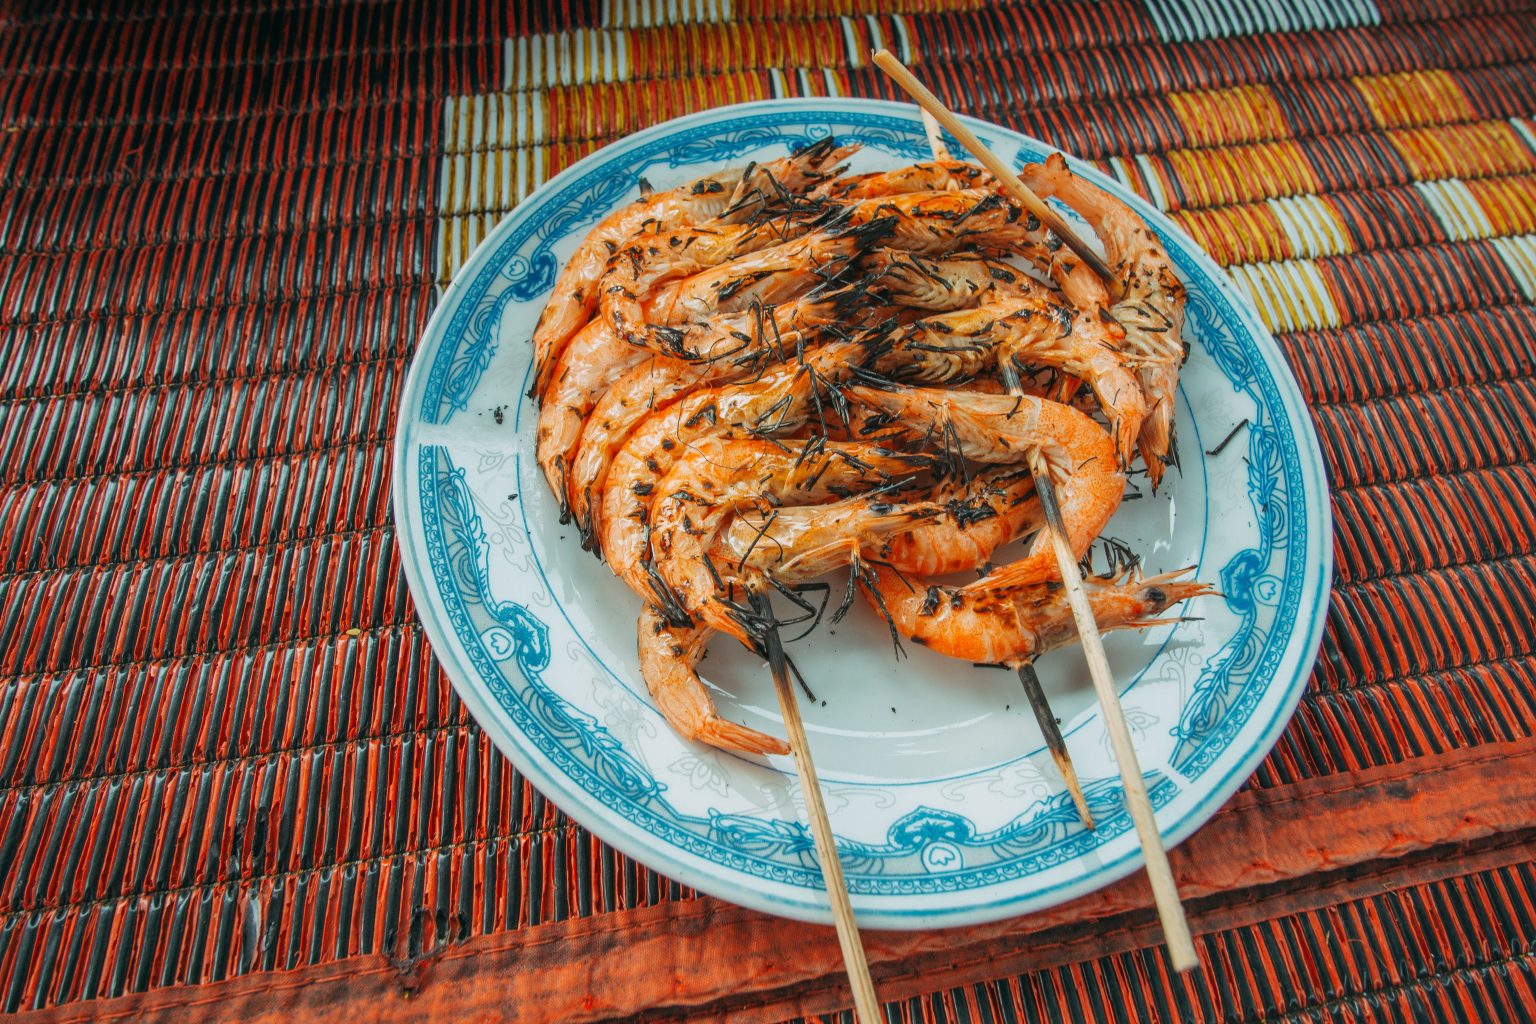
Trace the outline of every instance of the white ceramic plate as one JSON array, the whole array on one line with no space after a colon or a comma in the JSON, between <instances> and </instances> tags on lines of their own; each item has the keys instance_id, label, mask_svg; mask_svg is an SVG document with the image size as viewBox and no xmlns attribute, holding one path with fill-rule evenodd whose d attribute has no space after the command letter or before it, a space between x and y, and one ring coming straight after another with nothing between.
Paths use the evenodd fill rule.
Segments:
<instances>
[{"instance_id":1,"label":"white ceramic plate","mask_svg":"<svg viewBox=\"0 0 1536 1024\"><path fill-rule=\"evenodd\" d=\"M452 283L425 332L402 398L394 464L394 504L405 572L435 650L479 724L543 793L605 841L682 882L745 905L800 919L831 920L789 759L753 760L680 740L654 711L636 670L634 597L562 527L534 459L535 409L526 398L532 330L557 271L595 221L636 196L639 176L664 189L722 167L773 157L829 134L863 144L856 171L925 159L924 129L913 106L844 99L749 103L670 121L603 149L553 179L497 226ZM1106 532L1129 543L1153 572L1192 564L1224 593L1184 609L1204 620L1109 636L1107 643L1164 836L1171 846L1191 833L1235 791L1274 742L1298 699L1319 645L1331 571L1329 507L1320 453L1295 382L1257 316L1213 263L1163 216L1091 168L1075 169L1131 203L1162 236L1189 288L1187 340L1192 344L1177 412L1180 462L1158 495L1127 501ZM823 627L791 651L820 698L804 710L856 910L865 927L912 928L985 921L1052 905L1132 872L1142 862L1081 655L1071 648L1042 659L1041 672L1100 824L1094 833L1080 827L1014 676L945 659L910 644L899 662L881 622L862 605L841 626ZM703 665L726 715L782 736L770 679L761 663L721 639ZM1015 166L1044 158L1050 146L989 124L971 122L984 141ZM1248 425L1218 454L1205 455L1246 419Z\"/></svg>"}]
</instances>

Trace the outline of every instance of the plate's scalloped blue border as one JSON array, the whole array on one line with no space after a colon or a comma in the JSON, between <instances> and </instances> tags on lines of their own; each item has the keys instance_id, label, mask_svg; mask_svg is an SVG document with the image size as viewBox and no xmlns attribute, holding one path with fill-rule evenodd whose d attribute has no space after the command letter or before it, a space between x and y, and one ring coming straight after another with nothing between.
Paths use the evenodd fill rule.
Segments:
<instances>
[{"instance_id":1,"label":"plate's scalloped blue border","mask_svg":"<svg viewBox=\"0 0 1536 1024\"><path fill-rule=\"evenodd\" d=\"M1202 290L1217 305L1217 322L1243 327L1223 368L1231 377L1234 366L1258 388L1257 405L1280 413L1268 430L1278 429L1286 495L1302 499L1288 502L1293 512L1284 535L1288 549L1280 613L1296 615L1310 597L1315 610L1299 643L1294 629L1281 643L1266 637L1260 660L1244 676L1280 668L1290 654L1296 657L1296 670L1262 741L1254 744L1248 756L1232 767L1165 833L1174 843L1195 829L1247 776L1278 735L1298 697L1320 638L1331 559L1328 514L1320 457L1299 393L1276 349L1254 315L1232 301L1231 286L1204 254L1160 216L1118 186L1089 169L1094 180L1141 207L1185 268L1194 267L1211 287ZM541 223L514 215L493 232L448 291L428 327L419 356L406 383L405 398L423 391L422 422L433 422L447 401L451 413L473 386L454 394L448 384L456 360L460 370L477 376L491 360L485 334L474 329L474 319L489 312L481 302L497 276L533 278L539 269L521 258L508 274L513 255L538 231ZM730 132L760 133L751 145L774 141L765 134L774 130L788 137L811 139L830 119L842 124L858 124L915 147L923 144L913 109L881 101L766 102L722 109L660 125L617 147L629 165L643 164L684 144L706 141ZM881 881L898 884L874 886L888 894L947 894L952 898L945 909L880 910L873 915L860 912L872 926L912 927L980 920L1051 903L1105 883L1134 869L1141 858L1134 852L1101 865L1078 880L1028 894L954 904L953 896L977 892L1008 877L1029 873L1005 870L1012 864L993 864L974 872L953 872ZM690 878L700 874L721 886L699 885L740 901L774 912L826 920L821 903L787 894L777 885L771 894L740 888L743 879L730 876L731 866L718 864L722 846L704 856L675 857L669 851L637 842L630 833L593 822L592 827L602 838L668 872ZM435 647L473 712L486 725L489 708L457 674L463 667L445 652L464 653L474 665L480 683L501 677L475 630L444 629L427 600L417 603ZM1201 775L1216 761L1208 752L1221 749L1244 727L1267 691L1264 686L1247 687L1252 699L1227 705L1211 734L1174 759ZM439 590L427 590L415 550L402 543L402 559L414 593L448 600L449 618L468 625L460 591L446 587L441 521L424 531ZM547 766L517 755L530 753L499 728L487 728L496 741L540 787L554 796L603 800L586 786L574 789L568 785L574 762L566 761L564 779L557 774L558 750L541 744L556 763ZM546 185L554 209L570 211L569 196L596 189L600 180L617 172L603 169L615 156L606 150L587 158ZM403 400L395 456L395 502L401 537L415 537L405 483L411 405ZM821 885L818 872L765 861L747 874L812 891ZM1050 148L996 126L976 124L991 136L1011 141L1035 159ZM427 449L417 470L439 472ZM870 881L881 876L850 873L856 895L860 891L859 880ZM1297 431L1303 434L1311 461L1304 466ZM1306 573L1310 553L1317 556L1317 572ZM469 344L443 345L444 337L468 339ZM535 682L537 674L524 665L525 681ZM1281 376L1254 372L1255 368L1277 369ZM743 867L739 858L726 856L738 871ZM419 485L435 488L422 475L417 477ZM796 136L785 129L798 126L803 134ZM1263 438L1266 426L1261 424L1254 437ZM444 311L452 311L451 321L443 324ZM1026 859L1038 868L1038 855ZM460 348L472 353L467 362Z\"/></svg>"}]
</instances>

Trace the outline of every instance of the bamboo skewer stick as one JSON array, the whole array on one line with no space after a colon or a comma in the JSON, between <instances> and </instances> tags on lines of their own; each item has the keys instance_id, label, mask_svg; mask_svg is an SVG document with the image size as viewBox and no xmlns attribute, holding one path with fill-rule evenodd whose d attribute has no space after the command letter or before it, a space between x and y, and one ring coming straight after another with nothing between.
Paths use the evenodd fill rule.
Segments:
<instances>
[{"instance_id":1,"label":"bamboo skewer stick","mask_svg":"<svg viewBox=\"0 0 1536 1024\"><path fill-rule=\"evenodd\" d=\"M1113 281L1113 273L1100 256L1074 231L1063 221L1057 213L1026 185L950 111L888 50L882 49L873 55L874 62L903 88L917 103L946 129L1043 224L1059 237L1105 281Z\"/></svg>"},{"instance_id":2,"label":"bamboo skewer stick","mask_svg":"<svg viewBox=\"0 0 1536 1024\"><path fill-rule=\"evenodd\" d=\"M793 691L777 626L770 625L764 638L764 647L771 670L802 792L816 851L828 892L838 939L854 998L856 1017L863 1024L879 1024L883 1019L836 849L834 838L800 713L796 695Z\"/></svg>"},{"instance_id":3,"label":"bamboo skewer stick","mask_svg":"<svg viewBox=\"0 0 1536 1024\"><path fill-rule=\"evenodd\" d=\"M1057 766L1084 826L1090 830L1096 827L1066 744L1032 662L1016 664L1015 669L1053 760ZM931 112L922 107L921 113L932 155L937 160L951 160L952 156L942 138L940 124ZM1022 389L1016 373L1006 372L1005 376L1010 391L1018 394Z\"/></svg>"},{"instance_id":4,"label":"bamboo skewer stick","mask_svg":"<svg viewBox=\"0 0 1536 1024\"><path fill-rule=\"evenodd\" d=\"M1016 670L1051 755L1061 774L1084 826L1090 830L1096 828L1096 823L1091 813L1065 741L1031 661L1017 664ZM1012 365L1004 365L1003 374L1006 387L1013 394L1023 394L1022 384Z\"/></svg>"},{"instance_id":5,"label":"bamboo skewer stick","mask_svg":"<svg viewBox=\"0 0 1536 1024\"><path fill-rule=\"evenodd\" d=\"M1089 829L1097 828L1087 803L1086 798L1055 716L1041 685L1039 678L1031 661L1016 665L1016 671L1053 759L1063 778L1073 802L1085 827Z\"/></svg>"},{"instance_id":6,"label":"bamboo skewer stick","mask_svg":"<svg viewBox=\"0 0 1536 1024\"><path fill-rule=\"evenodd\" d=\"M1189 971L1199 963L1162 839L1099 632L1069 539L1048 469L1037 455L1031 458L1031 467L1062 577L1120 774L1127 808L1135 826L1172 964L1177 972Z\"/></svg>"},{"instance_id":7,"label":"bamboo skewer stick","mask_svg":"<svg viewBox=\"0 0 1536 1024\"><path fill-rule=\"evenodd\" d=\"M1134 823L1146 863L1147 872L1174 970L1184 972L1199 965L1192 939L1117 692L1101 636L1086 593L1048 468L1037 451L1030 456L1030 465L1047 523L1047 527L1120 773L1127 809ZM874 61L973 154L977 160L1106 280L1112 277L1107 267L1045 204L890 53L883 49L874 55Z\"/></svg>"},{"instance_id":8,"label":"bamboo skewer stick","mask_svg":"<svg viewBox=\"0 0 1536 1024\"><path fill-rule=\"evenodd\" d=\"M1033 664L1025 661L1014 667L1051 755L1062 777L1074 804L1085 827L1093 830L1096 826L1067 747ZM921 107L921 114L931 151L935 160L951 160L952 156L942 138L940 124L930 111ZM1010 392L1018 393L1022 390L1016 374L1010 372L1005 375Z\"/></svg>"},{"instance_id":9,"label":"bamboo skewer stick","mask_svg":"<svg viewBox=\"0 0 1536 1024\"><path fill-rule=\"evenodd\" d=\"M951 160L951 155L942 138L940 125L936 118L926 109L921 109L921 115L932 154L936 160Z\"/></svg>"}]
</instances>

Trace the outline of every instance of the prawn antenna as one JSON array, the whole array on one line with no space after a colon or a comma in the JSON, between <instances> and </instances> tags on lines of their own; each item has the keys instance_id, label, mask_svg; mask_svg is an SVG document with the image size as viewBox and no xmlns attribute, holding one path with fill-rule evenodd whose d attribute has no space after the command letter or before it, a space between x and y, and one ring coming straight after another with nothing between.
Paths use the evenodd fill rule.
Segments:
<instances>
[{"instance_id":1,"label":"prawn antenna","mask_svg":"<svg viewBox=\"0 0 1536 1024\"><path fill-rule=\"evenodd\" d=\"M827 430L823 410L823 399L838 421L846 427L850 423L850 406L843 384L822 373L812 366L806 365L813 399L817 412L817 417L823 433Z\"/></svg>"},{"instance_id":2,"label":"prawn antenna","mask_svg":"<svg viewBox=\"0 0 1536 1024\"><path fill-rule=\"evenodd\" d=\"M1142 557L1132 549L1128 543L1121 539L1108 536L1102 536L1097 540L1103 552L1106 565L1106 576L1117 577L1136 569L1142 564Z\"/></svg>"},{"instance_id":3,"label":"prawn antenna","mask_svg":"<svg viewBox=\"0 0 1536 1024\"><path fill-rule=\"evenodd\" d=\"M778 515L778 511L774 510L771 514L764 518L761 526L755 533L752 540L743 552L736 566L737 573L741 572L745 569L746 561L766 535ZM775 538L771 541L778 550L781 558L784 550L781 542Z\"/></svg>"},{"instance_id":4,"label":"prawn antenna","mask_svg":"<svg viewBox=\"0 0 1536 1024\"><path fill-rule=\"evenodd\" d=\"M857 584L862 575L861 563L856 551L854 556L850 561L850 569L842 599L832 615L831 620L833 624L840 623L851 608L857 592Z\"/></svg>"},{"instance_id":5,"label":"prawn antenna","mask_svg":"<svg viewBox=\"0 0 1536 1024\"><path fill-rule=\"evenodd\" d=\"M970 476L963 450L963 446L956 429L948 416L943 416L940 423L937 439L938 455L935 461L938 470L942 475L959 479L963 483L969 483Z\"/></svg>"},{"instance_id":6,"label":"prawn antenna","mask_svg":"<svg viewBox=\"0 0 1536 1024\"><path fill-rule=\"evenodd\" d=\"M795 642L807 636L819 626L825 614L827 605L830 599L830 584L824 582L806 583L797 587L784 584L771 573L766 573L769 583L780 593L806 613L789 619L775 619L776 627L780 628L809 622L805 629L789 642ZM805 591L821 595L820 605L814 605L804 597Z\"/></svg>"},{"instance_id":7,"label":"prawn antenna","mask_svg":"<svg viewBox=\"0 0 1536 1024\"><path fill-rule=\"evenodd\" d=\"M850 368L850 373L855 383L878 390L892 392L902 389L901 383L875 369L866 366L858 365Z\"/></svg>"},{"instance_id":8,"label":"prawn antenna","mask_svg":"<svg viewBox=\"0 0 1536 1024\"><path fill-rule=\"evenodd\" d=\"M824 452L828 439L824 433L815 435L806 441L797 454L793 464L794 468L798 468L808 460L819 456Z\"/></svg>"},{"instance_id":9,"label":"prawn antenna","mask_svg":"<svg viewBox=\"0 0 1536 1024\"><path fill-rule=\"evenodd\" d=\"M791 657L785 652L784 657L785 663L801 690L809 701L816 702L817 698L815 694L811 689Z\"/></svg>"},{"instance_id":10,"label":"prawn antenna","mask_svg":"<svg viewBox=\"0 0 1536 1024\"><path fill-rule=\"evenodd\" d=\"M850 233L859 225L853 223L852 207L838 204L821 204L819 216L812 222L816 230L834 236Z\"/></svg>"}]
</instances>

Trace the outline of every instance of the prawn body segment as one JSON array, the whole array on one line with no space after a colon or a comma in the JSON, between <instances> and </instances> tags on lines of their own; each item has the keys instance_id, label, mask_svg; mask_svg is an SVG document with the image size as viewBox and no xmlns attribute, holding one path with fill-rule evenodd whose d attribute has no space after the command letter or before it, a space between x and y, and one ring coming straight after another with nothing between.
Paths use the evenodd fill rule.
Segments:
<instances>
[{"instance_id":1,"label":"prawn body segment","mask_svg":"<svg viewBox=\"0 0 1536 1024\"><path fill-rule=\"evenodd\" d=\"M1049 290L1020 269L1004 261L976 255L929 258L895 249L880 249L864 259L863 265L895 306L943 312L972 308L999 299L1049 298Z\"/></svg>"},{"instance_id":2,"label":"prawn body segment","mask_svg":"<svg viewBox=\"0 0 1536 1024\"><path fill-rule=\"evenodd\" d=\"M1045 234L1036 220L1004 194L988 189L965 189L956 191L918 192L860 200L846 207L852 222L860 224L881 220L890 222L887 245L919 254L937 255L969 248L1023 251L1037 258L1045 258Z\"/></svg>"},{"instance_id":3,"label":"prawn body segment","mask_svg":"<svg viewBox=\"0 0 1536 1024\"><path fill-rule=\"evenodd\" d=\"M855 385L846 390L853 400L926 429L930 438L945 448L952 458L995 464L1019 464L1040 456L1058 480L1060 502L1074 553L1080 558L1119 506L1124 494L1125 479L1117 464L1112 439L1090 416L1068 406L1028 395L999 395L914 388L895 392ZM971 586L996 585L1017 586L1060 578L1048 535L1040 534L1023 559L1002 567Z\"/></svg>"},{"instance_id":4,"label":"prawn body segment","mask_svg":"<svg viewBox=\"0 0 1536 1024\"><path fill-rule=\"evenodd\" d=\"M836 381L849 373L862 357L865 348L857 342L837 342L806 352L800 360L772 367L750 381L729 386L697 387L680 399L650 414L634 428L610 464L598 516L602 551L612 570L638 593L652 594L647 557L650 505L661 478L698 440L710 436L762 435L783 434L803 424L812 415L824 380Z\"/></svg>"},{"instance_id":5,"label":"prawn body segment","mask_svg":"<svg viewBox=\"0 0 1536 1024\"><path fill-rule=\"evenodd\" d=\"M844 202L909 193L995 187L996 183L990 174L977 165L966 162L944 159L915 164L893 170L841 177L823 184L810 193L811 199L828 199Z\"/></svg>"},{"instance_id":6,"label":"prawn body segment","mask_svg":"<svg viewBox=\"0 0 1536 1024\"><path fill-rule=\"evenodd\" d=\"M1005 466L983 471L965 479L951 481L933 493L933 501L940 509L933 517L892 538L880 553L880 559L900 572L924 576L936 576L982 568L998 548L1044 525L1040 502L1035 495L1032 475L1028 470Z\"/></svg>"},{"instance_id":7,"label":"prawn body segment","mask_svg":"<svg viewBox=\"0 0 1536 1024\"><path fill-rule=\"evenodd\" d=\"M943 513L943 505L929 500L893 501L885 494L864 494L821 505L742 509L722 530L711 553L716 563L740 572L747 568L791 585L804 583L859 561L867 551L871 557L883 558L889 545L902 542L913 529Z\"/></svg>"},{"instance_id":8,"label":"prawn body segment","mask_svg":"<svg viewBox=\"0 0 1536 1024\"><path fill-rule=\"evenodd\" d=\"M894 333L889 352L880 358L876 367L899 379L928 382L964 380L992 370L1009 382L1022 370L1039 367L1054 368L1090 384L1111 422L1116 444L1116 456L1122 466L1129 465L1148 410L1141 385L1126 356L1110 338L1099 323L1064 306L1035 297L1002 300L917 321Z\"/></svg>"},{"instance_id":9,"label":"prawn body segment","mask_svg":"<svg viewBox=\"0 0 1536 1024\"><path fill-rule=\"evenodd\" d=\"M699 386L727 384L758 370L775 357L783 358L803 348L822 327L836 320L856 297L854 293L846 291L811 295L774 307L757 306L741 313L719 315L696 326L695 343L709 352L712 357L691 362L665 355L646 359L647 351L633 346L613 364L621 375L601 396L595 396L582 414L583 420L565 452L571 466L564 493L586 544L590 547L600 514L593 498L599 493L616 451L642 419ZM611 378L615 368L603 375Z\"/></svg>"},{"instance_id":10,"label":"prawn body segment","mask_svg":"<svg viewBox=\"0 0 1536 1024\"><path fill-rule=\"evenodd\" d=\"M1104 243L1108 261L1118 277L1110 293L1098 302L1101 318L1123 334L1123 345L1139 357L1138 378L1151 409L1138 434L1138 444L1155 488L1159 483L1173 444L1173 418L1179 368L1186 354L1182 336L1186 290L1157 235L1123 202L1071 173L1060 154L1053 154L1045 163L1026 166L1021 174L1040 193L1056 196L1083 215Z\"/></svg>"},{"instance_id":11,"label":"prawn body segment","mask_svg":"<svg viewBox=\"0 0 1536 1024\"><path fill-rule=\"evenodd\" d=\"M763 590L767 585L758 573L749 573L742 564L719 566L708 556L718 533L729 517L743 507L762 511L784 503L806 503L887 487L910 478L929 464L925 457L898 453L870 443L811 441L795 444L770 441L708 438L694 446L660 481L650 516L650 538L655 572L666 589L667 600L711 627L730 633L749 647L757 641L729 600L733 583L749 590Z\"/></svg>"}]
</instances>

